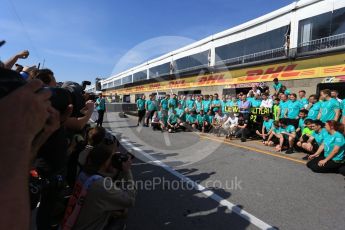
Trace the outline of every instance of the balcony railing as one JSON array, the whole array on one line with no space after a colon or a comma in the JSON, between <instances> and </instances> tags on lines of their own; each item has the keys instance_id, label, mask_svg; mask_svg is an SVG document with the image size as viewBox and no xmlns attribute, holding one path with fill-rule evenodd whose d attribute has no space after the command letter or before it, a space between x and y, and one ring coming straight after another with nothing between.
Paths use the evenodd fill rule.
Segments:
<instances>
[{"instance_id":1,"label":"balcony railing","mask_svg":"<svg viewBox=\"0 0 345 230\"><path fill-rule=\"evenodd\" d=\"M314 51L325 50L338 47L345 46L345 33L340 34L314 40L302 43L299 44L297 50L298 53L303 53L310 52Z\"/></svg>"},{"instance_id":2,"label":"balcony railing","mask_svg":"<svg viewBox=\"0 0 345 230\"><path fill-rule=\"evenodd\" d=\"M230 66L259 61L272 59L280 57L283 57L287 55L284 47L280 47L280 48L273 49L246 55L238 57L222 60L216 62L217 65L225 65Z\"/></svg>"}]
</instances>

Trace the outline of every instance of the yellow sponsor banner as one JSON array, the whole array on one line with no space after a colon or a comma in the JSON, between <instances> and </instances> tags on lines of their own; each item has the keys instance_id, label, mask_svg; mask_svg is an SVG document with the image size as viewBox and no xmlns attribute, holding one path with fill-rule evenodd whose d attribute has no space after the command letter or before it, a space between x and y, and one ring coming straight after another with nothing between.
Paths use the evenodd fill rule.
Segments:
<instances>
[{"instance_id":1,"label":"yellow sponsor banner","mask_svg":"<svg viewBox=\"0 0 345 230\"><path fill-rule=\"evenodd\" d=\"M280 81L313 78L319 78L323 77L345 75L345 54L339 54L337 55L327 56L303 60L293 61L269 65L264 65L253 67L210 74L200 75L186 78L160 82L131 87L109 91L107 93L127 94L147 92L166 91L171 89L194 88L209 86L215 86L224 85L224 87L231 87L231 85L255 82L264 82L271 81L277 77Z\"/></svg>"}]
</instances>

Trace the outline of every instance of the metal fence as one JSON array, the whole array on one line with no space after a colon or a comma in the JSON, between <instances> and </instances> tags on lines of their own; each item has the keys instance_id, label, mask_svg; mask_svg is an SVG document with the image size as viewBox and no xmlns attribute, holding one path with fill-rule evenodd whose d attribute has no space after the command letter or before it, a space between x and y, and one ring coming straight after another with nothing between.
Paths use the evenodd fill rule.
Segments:
<instances>
[{"instance_id":1,"label":"metal fence","mask_svg":"<svg viewBox=\"0 0 345 230\"><path fill-rule=\"evenodd\" d=\"M297 52L299 53L312 52L312 51L325 50L337 47L345 46L345 33L340 34L314 40L302 43L301 42L298 46Z\"/></svg>"},{"instance_id":2,"label":"metal fence","mask_svg":"<svg viewBox=\"0 0 345 230\"><path fill-rule=\"evenodd\" d=\"M264 60L272 59L280 57L283 57L287 55L285 48L286 47L281 47L275 49L259 52L242 56L224 60L219 61L218 60L216 64L219 65L225 65L229 66L236 65L253 62Z\"/></svg>"}]
</instances>

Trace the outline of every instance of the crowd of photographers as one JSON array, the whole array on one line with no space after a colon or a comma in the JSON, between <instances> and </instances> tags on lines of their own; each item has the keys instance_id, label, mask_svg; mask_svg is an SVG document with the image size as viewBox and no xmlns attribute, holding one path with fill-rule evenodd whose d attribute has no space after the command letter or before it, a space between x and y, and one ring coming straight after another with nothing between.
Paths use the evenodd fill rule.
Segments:
<instances>
[{"instance_id":1,"label":"crowd of photographers","mask_svg":"<svg viewBox=\"0 0 345 230\"><path fill-rule=\"evenodd\" d=\"M83 91L88 82L81 84L74 82L68 82L58 83L51 69L39 69L39 66L21 66L18 61L28 58L30 52L22 51L5 62L0 62L0 97L1 117L0 121L3 133L0 139L1 157L1 199L2 209L0 217L3 229L28 229L32 226L39 230L56 229L123 229L128 208L134 205L136 191L133 185L133 180L131 172L132 156L121 148L119 142L102 127L103 116L105 111L105 100L101 97L96 99ZM96 127L90 127L88 122L96 106L99 116ZM31 223L32 213L36 213L35 223Z\"/></svg>"},{"instance_id":2,"label":"crowd of photographers","mask_svg":"<svg viewBox=\"0 0 345 230\"><path fill-rule=\"evenodd\" d=\"M210 95L166 95L164 99L156 100L155 94L151 94L148 99L143 96L136 101L138 112L138 127L141 123L148 128L149 123L154 130L158 130L162 132L193 131L208 132L218 136L224 134L226 139L239 138L243 143L249 138L255 139L259 137L264 145L275 147L276 151L291 154L296 151L305 152L304 160L308 160L307 166L315 172L326 173L335 173L340 172L345 174L345 159L344 155L345 145L344 133L345 115L345 100L338 99L338 92L334 90L322 90L319 95L310 95L307 99L305 90L298 91L298 96L280 83L278 79L274 79L272 91L264 84L254 86L247 94L241 93L234 95L225 95L220 99L218 94Z\"/></svg>"}]
</instances>

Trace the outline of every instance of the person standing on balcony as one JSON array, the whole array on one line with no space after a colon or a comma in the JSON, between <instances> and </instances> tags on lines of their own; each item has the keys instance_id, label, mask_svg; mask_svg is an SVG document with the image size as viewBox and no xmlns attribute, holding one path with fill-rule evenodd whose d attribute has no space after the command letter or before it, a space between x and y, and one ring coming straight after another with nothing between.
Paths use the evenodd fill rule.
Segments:
<instances>
[{"instance_id":1,"label":"person standing on balcony","mask_svg":"<svg viewBox=\"0 0 345 230\"><path fill-rule=\"evenodd\" d=\"M278 95L280 90L281 90L282 85L279 81L278 78L274 78L273 83L274 95Z\"/></svg>"}]
</instances>

